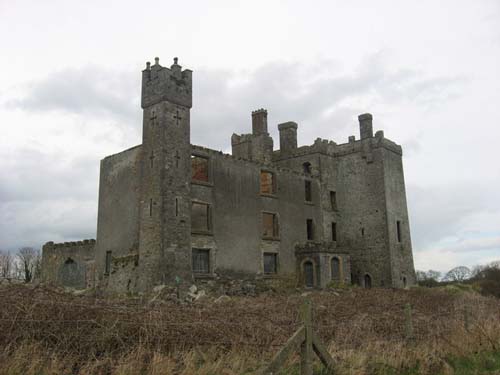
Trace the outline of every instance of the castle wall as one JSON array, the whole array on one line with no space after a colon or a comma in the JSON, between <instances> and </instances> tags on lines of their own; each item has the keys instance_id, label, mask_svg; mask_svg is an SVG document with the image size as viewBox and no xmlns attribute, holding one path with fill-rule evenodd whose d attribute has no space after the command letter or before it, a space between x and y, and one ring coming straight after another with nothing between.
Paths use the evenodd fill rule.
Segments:
<instances>
[{"instance_id":1,"label":"castle wall","mask_svg":"<svg viewBox=\"0 0 500 375\"><path fill-rule=\"evenodd\" d=\"M51 283L52 284L80 289L91 288L94 286L94 277L95 271L94 267L95 247L95 240L83 240L85 241L59 243L47 242L42 249L42 263L41 265L42 273L41 277L43 282Z\"/></svg>"},{"instance_id":2,"label":"castle wall","mask_svg":"<svg viewBox=\"0 0 500 375\"><path fill-rule=\"evenodd\" d=\"M101 162L99 189L98 218L96 252L96 267L98 283L107 287L110 292L124 293L134 288L136 282L134 254L137 257L139 237L139 205L141 177L141 166L142 146L137 146L120 153L106 157ZM111 252L111 272L105 273L107 252Z\"/></svg>"},{"instance_id":3,"label":"castle wall","mask_svg":"<svg viewBox=\"0 0 500 375\"><path fill-rule=\"evenodd\" d=\"M211 207L212 234L192 234L192 247L213 248L213 271L223 275L244 275L252 277L263 272L263 252L278 253L278 275L294 274L295 270L295 259L294 250L297 243L306 241L306 218L312 218L315 224L315 238L323 238L319 200L319 181L312 178L312 203L305 203L304 175L279 168L237 159L209 150L194 147L194 153L209 156L211 174L209 183L193 183L191 188L192 200L209 203ZM276 213L279 221L279 239L263 239L262 212ZM267 170L273 172L276 179L276 193L272 195L261 195L260 190L260 170Z\"/></svg>"},{"instance_id":4,"label":"castle wall","mask_svg":"<svg viewBox=\"0 0 500 375\"><path fill-rule=\"evenodd\" d=\"M407 207L403 168L401 155L384 149L384 170L385 182L384 180L386 198L387 216L388 240L390 252L390 258L393 282L392 287L403 287L416 284L413 260L410 230ZM398 220L400 223L400 241L398 240L397 225Z\"/></svg>"}]
</instances>

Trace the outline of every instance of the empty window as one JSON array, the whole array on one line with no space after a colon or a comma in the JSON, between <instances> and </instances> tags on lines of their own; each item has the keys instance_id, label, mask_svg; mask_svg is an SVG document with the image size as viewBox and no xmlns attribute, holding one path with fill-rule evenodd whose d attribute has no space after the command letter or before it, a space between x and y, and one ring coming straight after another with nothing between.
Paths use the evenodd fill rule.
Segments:
<instances>
[{"instance_id":1,"label":"empty window","mask_svg":"<svg viewBox=\"0 0 500 375\"><path fill-rule=\"evenodd\" d=\"M308 175L312 174L311 173L311 164L309 162L305 162L304 164L303 162L303 172Z\"/></svg>"},{"instance_id":2,"label":"empty window","mask_svg":"<svg viewBox=\"0 0 500 375\"><path fill-rule=\"evenodd\" d=\"M272 238L278 238L279 236L279 226L277 214L264 212L262 215L263 225L263 237Z\"/></svg>"},{"instance_id":3,"label":"empty window","mask_svg":"<svg viewBox=\"0 0 500 375\"><path fill-rule=\"evenodd\" d=\"M209 178L208 173L208 158L195 155L191 156L192 179L193 180L197 181L208 182Z\"/></svg>"},{"instance_id":4,"label":"empty window","mask_svg":"<svg viewBox=\"0 0 500 375\"><path fill-rule=\"evenodd\" d=\"M397 226L396 224L397 234L397 238L398 242L401 242L401 222L399 221L396 222Z\"/></svg>"},{"instance_id":5,"label":"empty window","mask_svg":"<svg viewBox=\"0 0 500 375\"><path fill-rule=\"evenodd\" d=\"M112 253L111 251L107 251L106 253L105 264L105 274L109 275L110 273L111 267Z\"/></svg>"},{"instance_id":6,"label":"empty window","mask_svg":"<svg viewBox=\"0 0 500 375\"><path fill-rule=\"evenodd\" d=\"M206 274L210 273L210 249L192 249L192 268L194 273L202 273Z\"/></svg>"},{"instance_id":7,"label":"empty window","mask_svg":"<svg viewBox=\"0 0 500 375\"><path fill-rule=\"evenodd\" d=\"M365 229L363 228L361 228L361 236L364 236L365 234Z\"/></svg>"},{"instance_id":8,"label":"empty window","mask_svg":"<svg viewBox=\"0 0 500 375\"><path fill-rule=\"evenodd\" d=\"M331 235L332 241L337 241L337 231L336 224L337 223L333 222L331 224Z\"/></svg>"},{"instance_id":9,"label":"empty window","mask_svg":"<svg viewBox=\"0 0 500 375\"><path fill-rule=\"evenodd\" d=\"M274 194L275 192L275 187L276 187L274 175L272 172L266 171L261 171L260 176L260 193L263 194Z\"/></svg>"},{"instance_id":10,"label":"empty window","mask_svg":"<svg viewBox=\"0 0 500 375\"><path fill-rule=\"evenodd\" d=\"M307 180L305 182L305 199L307 202L311 202L312 200L312 185L311 181Z\"/></svg>"},{"instance_id":11,"label":"empty window","mask_svg":"<svg viewBox=\"0 0 500 375\"><path fill-rule=\"evenodd\" d=\"M341 280L340 279L340 262L339 258L335 257L333 257L331 261L331 279L337 281Z\"/></svg>"},{"instance_id":12,"label":"empty window","mask_svg":"<svg viewBox=\"0 0 500 375\"><path fill-rule=\"evenodd\" d=\"M313 240L314 238L314 229L313 220L311 219L307 219L306 222L307 236L307 240Z\"/></svg>"},{"instance_id":13,"label":"empty window","mask_svg":"<svg viewBox=\"0 0 500 375\"><path fill-rule=\"evenodd\" d=\"M192 202L191 217L191 223L192 231L205 232L210 231L210 206L205 203L196 202Z\"/></svg>"},{"instance_id":14,"label":"empty window","mask_svg":"<svg viewBox=\"0 0 500 375\"><path fill-rule=\"evenodd\" d=\"M336 192L334 191L330 191L330 203L332 211L337 209L337 205Z\"/></svg>"},{"instance_id":15,"label":"empty window","mask_svg":"<svg viewBox=\"0 0 500 375\"><path fill-rule=\"evenodd\" d=\"M273 274L277 273L277 254L275 253L264 253L263 258L264 256L264 273L267 274Z\"/></svg>"}]
</instances>

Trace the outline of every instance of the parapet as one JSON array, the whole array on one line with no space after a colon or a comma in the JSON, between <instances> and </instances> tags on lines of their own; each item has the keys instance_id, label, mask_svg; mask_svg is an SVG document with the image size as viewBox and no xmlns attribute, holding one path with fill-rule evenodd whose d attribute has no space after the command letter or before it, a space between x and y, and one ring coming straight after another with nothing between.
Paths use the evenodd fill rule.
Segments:
<instances>
[{"instance_id":1,"label":"parapet","mask_svg":"<svg viewBox=\"0 0 500 375\"><path fill-rule=\"evenodd\" d=\"M192 107L192 71L188 69L182 70L182 68L178 63L178 58L174 58L174 63L170 68L162 67L159 63L159 58L155 57L155 64L151 66L149 62L146 63L146 68L142 73L142 82L141 105L143 109L163 101L167 101L190 108Z\"/></svg>"}]
</instances>

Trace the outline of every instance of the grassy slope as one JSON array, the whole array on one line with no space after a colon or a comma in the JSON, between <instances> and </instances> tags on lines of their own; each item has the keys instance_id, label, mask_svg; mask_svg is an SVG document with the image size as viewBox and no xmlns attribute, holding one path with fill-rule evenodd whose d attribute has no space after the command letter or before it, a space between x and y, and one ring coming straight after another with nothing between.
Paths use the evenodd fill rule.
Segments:
<instances>
[{"instance_id":1,"label":"grassy slope","mask_svg":"<svg viewBox=\"0 0 500 375\"><path fill-rule=\"evenodd\" d=\"M298 311L303 298L300 294L273 293L254 297L234 297L220 304L209 298L193 304L179 304L172 302L158 302L149 306L132 299L107 301L88 296L75 296L60 290L21 286L0 286L0 374L90 373L97 374L169 374L252 374L275 353L300 325ZM492 373L499 370L500 356L497 350L500 346L500 300L458 290L431 290L418 288L410 291L385 289L373 290L352 289L312 293L314 329L325 343L337 364L338 374L447 374ZM409 302L413 308L414 339L405 338L405 322L404 307ZM287 363L285 374L298 373L299 356L293 355Z\"/></svg>"}]
</instances>

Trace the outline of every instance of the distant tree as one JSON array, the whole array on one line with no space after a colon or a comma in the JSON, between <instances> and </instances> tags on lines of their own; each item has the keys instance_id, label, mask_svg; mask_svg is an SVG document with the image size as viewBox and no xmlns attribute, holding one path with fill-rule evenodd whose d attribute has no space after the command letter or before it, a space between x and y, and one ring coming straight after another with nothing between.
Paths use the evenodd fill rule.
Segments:
<instances>
[{"instance_id":1,"label":"distant tree","mask_svg":"<svg viewBox=\"0 0 500 375\"><path fill-rule=\"evenodd\" d=\"M417 282L421 282L426 280L427 279L427 275L425 271L416 270L415 275L416 273L416 278Z\"/></svg>"},{"instance_id":2,"label":"distant tree","mask_svg":"<svg viewBox=\"0 0 500 375\"><path fill-rule=\"evenodd\" d=\"M442 275L441 276L441 272L433 270L428 270L426 274L427 278L427 279L437 281L439 281Z\"/></svg>"},{"instance_id":3,"label":"distant tree","mask_svg":"<svg viewBox=\"0 0 500 375\"><path fill-rule=\"evenodd\" d=\"M467 280L471 277L471 270L468 268L464 266L458 266L447 272L444 278L445 281L460 282Z\"/></svg>"},{"instance_id":4,"label":"distant tree","mask_svg":"<svg viewBox=\"0 0 500 375\"><path fill-rule=\"evenodd\" d=\"M11 277L13 272L13 266L14 260L10 252L6 251L0 251L0 277L5 278Z\"/></svg>"},{"instance_id":5,"label":"distant tree","mask_svg":"<svg viewBox=\"0 0 500 375\"><path fill-rule=\"evenodd\" d=\"M17 256L19 264L18 265L18 271L26 283L31 282L36 274L40 268L40 251L30 247L23 247L18 250Z\"/></svg>"}]
</instances>

